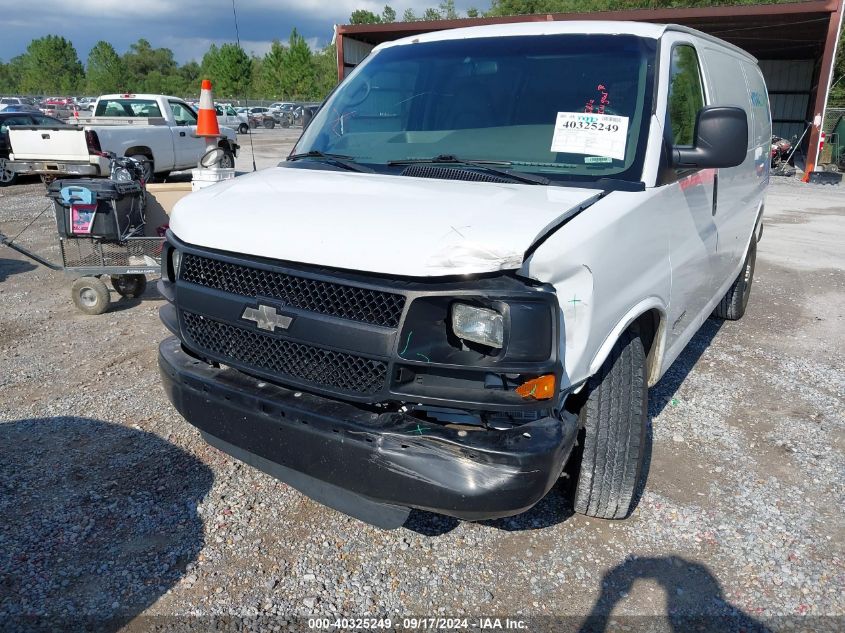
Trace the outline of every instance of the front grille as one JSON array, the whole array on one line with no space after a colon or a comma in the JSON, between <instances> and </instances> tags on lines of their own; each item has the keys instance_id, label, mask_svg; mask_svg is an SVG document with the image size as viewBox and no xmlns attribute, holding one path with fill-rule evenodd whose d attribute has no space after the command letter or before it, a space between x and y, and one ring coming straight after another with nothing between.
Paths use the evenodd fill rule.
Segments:
<instances>
[{"instance_id":1,"label":"front grille","mask_svg":"<svg viewBox=\"0 0 845 633\"><path fill-rule=\"evenodd\" d=\"M313 312L371 324L394 328L399 325L405 301L405 296L376 290L305 278L285 273L256 268L186 253L183 258L180 275L181 279L188 282L252 298L257 297L275 298L290 306Z\"/></svg>"},{"instance_id":2,"label":"front grille","mask_svg":"<svg viewBox=\"0 0 845 633\"><path fill-rule=\"evenodd\" d=\"M387 363L346 353L328 350L277 338L270 335L216 321L183 310L183 321L186 335L199 349L233 364L239 364L276 375L281 379L288 377L313 384L322 388L366 395L376 393L383 389L387 374Z\"/></svg>"}]
</instances>

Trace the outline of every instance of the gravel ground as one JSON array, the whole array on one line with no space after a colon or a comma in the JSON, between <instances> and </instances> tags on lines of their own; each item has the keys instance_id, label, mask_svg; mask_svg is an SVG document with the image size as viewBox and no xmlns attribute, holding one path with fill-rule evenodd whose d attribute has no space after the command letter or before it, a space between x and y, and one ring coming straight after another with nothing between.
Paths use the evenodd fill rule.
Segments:
<instances>
[{"instance_id":1,"label":"gravel ground","mask_svg":"<svg viewBox=\"0 0 845 633\"><path fill-rule=\"evenodd\" d=\"M845 198L841 187L812 186L782 179L772 184L749 312L740 323L707 322L661 382L650 391L651 450L647 486L635 514L624 522L610 522L573 515L566 489L555 489L529 513L508 519L470 524L416 512L404 528L385 533L317 504L287 486L207 446L169 404L159 385L155 347L167 334L156 315L161 302L152 285L140 300L119 300L111 313L97 317L82 316L69 302L69 280L6 249L0 250L0 613L0 630L37 629L52 618L59 628L78 628L86 616L92 628L135 631L191 625L239 630L306 629L305 616L387 616L399 623L404 615L525 618L530 630L575 630L591 617L583 630L842 630L845 626L845 486L845 344ZM34 182L0 190L0 230L12 236L45 205L42 185ZM259 167L276 162L292 138L279 132L254 135ZM34 224L33 244L49 255L50 217Z\"/></svg>"}]
</instances>

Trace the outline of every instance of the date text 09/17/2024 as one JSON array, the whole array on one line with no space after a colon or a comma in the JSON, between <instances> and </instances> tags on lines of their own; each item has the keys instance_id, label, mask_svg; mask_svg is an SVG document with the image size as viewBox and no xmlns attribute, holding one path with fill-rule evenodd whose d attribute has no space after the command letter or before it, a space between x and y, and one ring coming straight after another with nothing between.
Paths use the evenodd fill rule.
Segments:
<instances>
[{"instance_id":1,"label":"date text 09/17/2024","mask_svg":"<svg viewBox=\"0 0 845 633\"><path fill-rule=\"evenodd\" d=\"M401 619L401 630L421 631L428 630L527 630L527 623L522 620L507 618L489 617L467 618L431 617L410 617ZM400 622L387 618L309 618L307 623L310 630L389 630L398 626Z\"/></svg>"}]
</instances>

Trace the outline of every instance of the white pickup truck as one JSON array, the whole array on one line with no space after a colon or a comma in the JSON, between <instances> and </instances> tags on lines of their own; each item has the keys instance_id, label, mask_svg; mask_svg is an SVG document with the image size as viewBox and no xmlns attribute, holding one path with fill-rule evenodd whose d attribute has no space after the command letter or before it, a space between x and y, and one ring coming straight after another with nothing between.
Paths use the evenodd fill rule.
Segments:
<instances>
[{"instance_id":1,"label":"white pickup truck","mask_svg":"<svg viewBox=\"0 0 845 633\"><path fill-rule=\"evenodd\" d=\"M109 161L105 154L112 152L120 156L130 156L142 162L148 179L163 178L171 171L193 168L205 151L207 139L196 136L197 113L186 103L177 97L146 94L103 95L97 100L92 118L80 125L64 127L38 126L19 126L8 129L11 151L9 166L16 172L40 174L44 176L109 176ZM221 166L232 167L239 148L234 130L223 126L218 144L225 153Z\"/></svg>"}]
</instances>

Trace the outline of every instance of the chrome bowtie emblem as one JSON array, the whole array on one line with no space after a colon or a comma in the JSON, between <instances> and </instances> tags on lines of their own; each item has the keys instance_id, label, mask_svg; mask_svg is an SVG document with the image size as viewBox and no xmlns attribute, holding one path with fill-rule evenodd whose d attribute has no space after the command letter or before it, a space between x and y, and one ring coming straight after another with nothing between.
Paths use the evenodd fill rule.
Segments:
<instances>
[{"instance_id":1,"label":"chrome bowtie emblem","mask_svg":"<svg viewBox=\"0 0 845 633\"><path fill-rule=\"evenodd\" d=\"M244 311L241 318L247 320L255 322L259 329L265 330L273 332L278 327L284 329L288 329L293 321L292 317L279 314L274 307L262 305L257 308L247 307Z\"/></svg>"}]
</instances>

